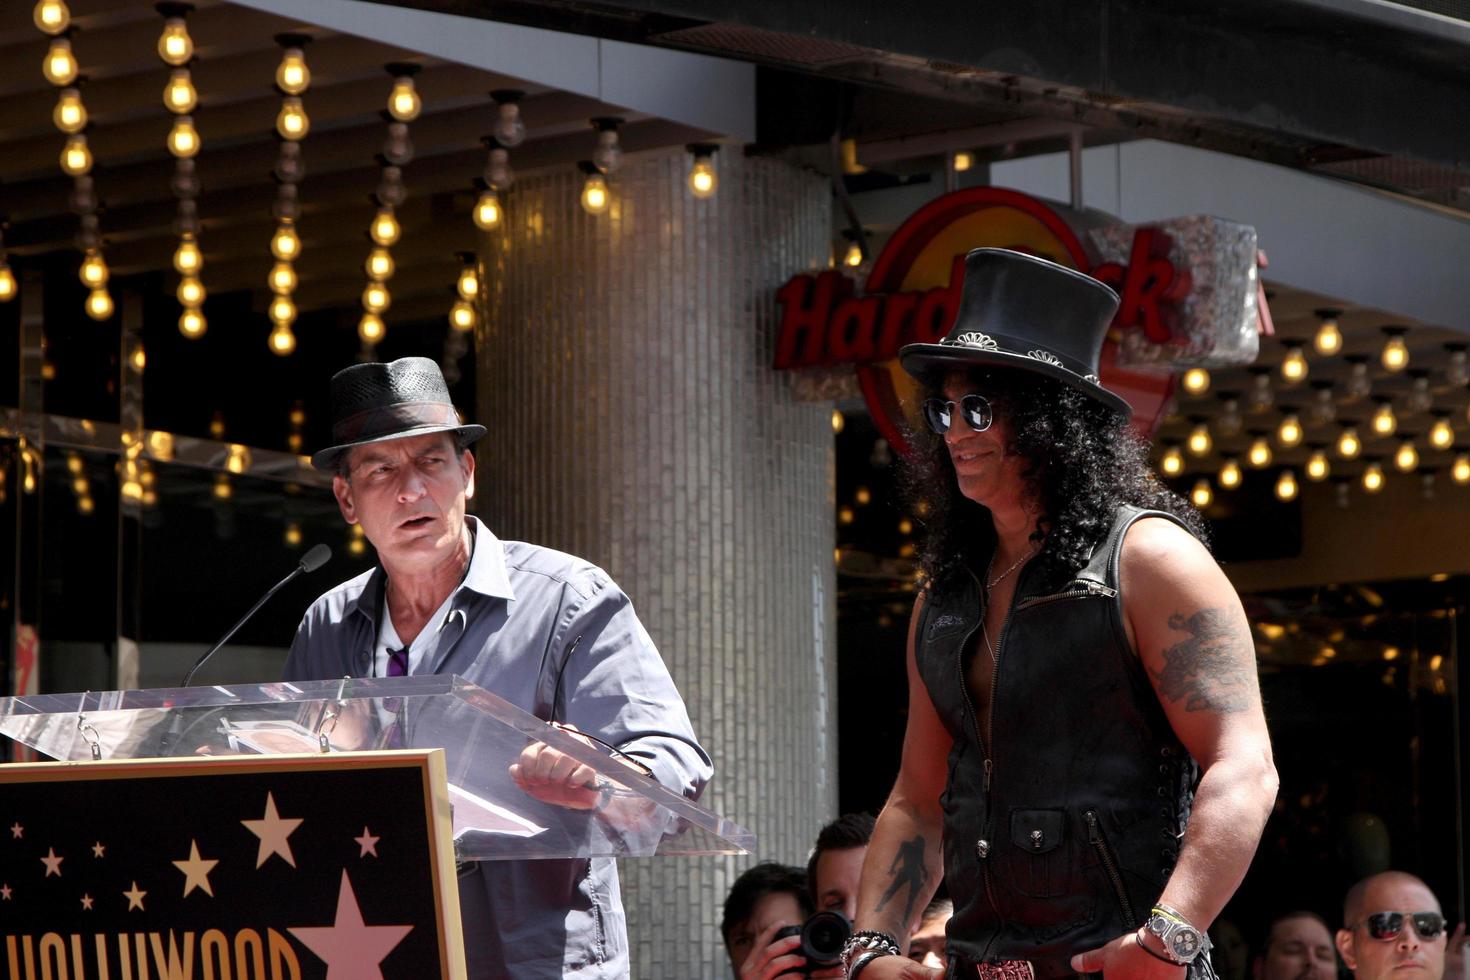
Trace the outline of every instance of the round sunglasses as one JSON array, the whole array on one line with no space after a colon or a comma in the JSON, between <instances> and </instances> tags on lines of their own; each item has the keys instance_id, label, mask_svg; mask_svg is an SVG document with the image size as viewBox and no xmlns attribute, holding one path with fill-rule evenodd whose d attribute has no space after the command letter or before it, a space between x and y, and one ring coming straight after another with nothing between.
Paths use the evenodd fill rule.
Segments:
<instances>
[{"instance_id":1,"label":"round sunglasses","mask_svg":"<svg viewBox=\"0 0 1470 980\"><path fill-rule=\"evenodd\" d=\"M990 402L984 396L972 393L963 396L958 403L958 408L967 425L974 431L984 431L990 427L994 419L994 413ZM929 398L923 402L923 412L928 425L937 435L944 435L952 425L956 402L938 398Z\"/></svg>"},{"instance_id":2,"label":"round sunglasses","mask_svg":"<svg viewBox=\"0 0 1470 980\"><path fill-rule=\"evenodd\" d=\"M1447 922L1439 912L1407 912L1385 911L1370 914L1357 925L1365 925L1370 938L1387 941L1395 939L1401 935L1406 920L1412 920L1414 929L1422 940L1432 940L1441 934Z\"/></svg>"}]
</instances>

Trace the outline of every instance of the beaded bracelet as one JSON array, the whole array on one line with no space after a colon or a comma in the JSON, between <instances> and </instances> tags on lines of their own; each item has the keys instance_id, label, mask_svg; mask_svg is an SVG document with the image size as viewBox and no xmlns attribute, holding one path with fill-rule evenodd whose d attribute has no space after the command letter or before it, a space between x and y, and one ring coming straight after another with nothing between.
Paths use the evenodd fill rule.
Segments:
<instances>
[{"instance_id":1,"label":"beaded bracelet","mask_svg":"<svg viewBox=\"0 0 1470 980\"><path fill-rule=\"evenodd\" d=\"M860 954L873 953L880 955L902 955L902 950L896 938L887 933L871 930L861 930L851 934L844 944L840 956L851 978L852 972L852 965Z\"/></svg>"}]
</instances>

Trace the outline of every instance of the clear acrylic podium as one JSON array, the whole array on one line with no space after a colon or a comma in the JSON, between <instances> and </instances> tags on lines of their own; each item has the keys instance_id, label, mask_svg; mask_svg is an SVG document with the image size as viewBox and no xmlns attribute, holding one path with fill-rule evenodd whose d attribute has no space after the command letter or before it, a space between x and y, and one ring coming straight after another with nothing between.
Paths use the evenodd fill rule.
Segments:
<instances>
[{"instance_id":1,"label":"clear acrylic podium","mask_svg":"<svg viewBox=\"0 0 1470 980\"><path fill-rule=\"evenodd\" d=\"M505 859L741 854L753 848L754 838L747 830L670 791L633 768L458 676L422 676L30 696L0 699L0 733L57 760L78 760L331 752L409 748L443 748L446 754L456 857L459 862ZM518 787L507 771L527 746L539 741L572 757L598 773L599 799L595 810L568 809L537 801Z\"/></svg>"}]
</instances>

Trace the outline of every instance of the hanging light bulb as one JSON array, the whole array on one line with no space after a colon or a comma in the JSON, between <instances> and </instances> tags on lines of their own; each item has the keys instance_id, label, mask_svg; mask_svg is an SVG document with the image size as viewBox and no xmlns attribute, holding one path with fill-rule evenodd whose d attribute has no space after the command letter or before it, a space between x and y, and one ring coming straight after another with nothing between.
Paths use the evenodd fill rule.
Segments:
<instances>
[{"instance_id":1,"label":"hanging light bulb","mask_svg":"<svg viewBox=\"0 0 1470 980\"><path fill-rule=\"evenodd\" d=\"M79 269L79 277L82 284L90 289L97 289L106 285L110 277L110 272L101 254L95 248L86 252Z\"/></svg>"},{"instance_id":2,"label":"hanging light bulb","mask_svg":"<svg viewBox=\"0 0 1470 980\"><path fill-rule=\"evenodd\" d=\"M62 87L70 86L76 79L79 71L77 62L68 39L64 37L58 37L52 41L43 62L43 74L47 81L55 86Z\"/></svg>"},{"instance_id":3,"label":"hanging light bulb","mask_svg":"<svg viewBox=\"0 0 1470 980\"><path fill-rule=\"evenodd\" d=\"M1224 462L1218 474L1218 480L1221 488L1233 490L1237 488L1242 484L1243 474L1238 462L1234 457L1229 457Z\"/></svg>"},{"instance_id":4,"label":"hanging light bulb","mask_svg":"<svg viewBox=\"0 0 1470 980\"><path fill-rule=\"evenodd\" d=\"M271 241L271 251L276 259L283 262L293 261L299 255L301 247L300 239L292 221L281 221Z\"/></svg>"},{"instance_id":5,"label":"hanging light bulb","mask_svg":"<svg viewBox=\"0 0 1470 980\"><path fill-rule=\"evenodd\" d=\"M181 278L179 285L176 292L176 296L181 306L188 308L196 308L202 305L206 297L206 291L200 279L194 276L186 276Z\"/></svg>"},{"instance_id":6,"label":"hanging light bulb","mask_svg":"<svg viewBox=\"0 0 1470 980\"><path fill-rule=\"evenodd\" d=\"M1448 385L1455 387L1462 387L1470 385L1470 356L1465 345L1452 343L1444 345L1447 353L1447 363L1445 369L1445 380Z\"/></svg>"},{"instance_id":7,"label":"hanging light bulb","mask_svg":"<svg viewBox=\"0 0 1470 980\"><path fill-rule=\"evenodd\" d=\"M600 117L592 120L592 124L598 132L597 142L591 161L598 171L606 175L611 175L619 169L622 156L619 140L618 128L624 120L618 117Z\"/></svg>"},{"instance_id":8,"label":"hanging light bulb","mask_svg":"<svg viewBox=\"0 0 1470 980\"><path fill-rule=\"evenodd\" d=\"M391 304L391 296L386 286L382 283L370 282L364 290L361 300L362 306L366 312L373 314L380 314L386 311Z\"/></svg>"},{"instance_id":9,"label":"hanging light bulb","mask_svg":"<svg viewBox=\"0 0 1470 980\"><path fill-rule=\"evenodd\" d=\"M1334 399L1333 384L1329 381L1314 381L1313 386L1313 398L1307 409L1308 417L1313 425L1326 425L1336 420L1337 414L1337 407Z\"/></svg>"},{"instance_id":10,"label":"hanging light bulb","mask_svg":"<svg viewBox=\"0 0 1470 980\"><path fill-rule=\"evenodd\" d=\"M1187 440L1187 446L1191 454L1198 456L1205 456L1210 452L1213 446L1213 441L1207 423L1202 419L1196 419Z\"/></svg>"},{"instance_id":11,"label":"hanging light bulb","mask_svg":"<svg viewBox=\"0 0 1470 980\"><path fill-rule=\"evenodd\" d=\"M184 235L176 249L173 259L174 268L181 275L196 275L202 267L202 254L193 235Z\"/></svg>"},{"instance_id":12,"label":"hanging light bulb","mask_svg":"<svg viewBox=\"0 0 1470 980\"><path fill-rule=\"evenodd\" d=\"M1303 438L1303 429L1299 417L1293 413L1284 416L1277 430L1277 440L1283 448L1293 448L1300 444Z\"/></svg>"},{"instance_id":13,"label":"hanging light bulb","mask_svg":"<svg viewBox=\"0 0 1470 980\"><path fill-rule=\"evenodd\" d=\"M97 321L105 321L112 317L115 309L114 302L108 291L104 288L91 290L85 302L85 309L88 316Z\"/></svg>"},{"instance_id":14,"label":"hanging light bulb","mask_svg":"<svg viewBox=\"0 0 1470 980\"><path fill-rule=\"evenodd\" d=\"M1322 308L1315 311L1319 319L1319 324L1313 339L1313 346L1317 353L1326 356L1334 355L1342 351L1343 339L1338 320L1341 315L1341 310L1329 308Z\"/></svg>"},{"instance_id":15,"label":"hanging light bulb","mask_svg":"<svg viewBox=\"0 0 1470 980\"><path fill-rule=\"evenodd\" d=\"M268 338L268 344L271 352L279 356L287 356L293 353L296 348L296 339L288 323L284 322L277 322Z\"/></svg>"},{"instance_id":16,"label":"hanging light bulb","mask_svg":"<svg viewBox=\"0 0 1470 980\"><path fill-rule=\"evenodd\" d=\"M277 325L284 324L288 325L296 319L298 309L289 295L279 294L273 297L268 307L268 317Z\"/></svg>"},{"instance_id":17,"label":"hanging light bulb","mask_svg":"<svg viewBox=\"0 0 1470 980\"><path fill-rule=\"evenodd\" d=\"M202 336L207 328L207 320L199 309L191 308L185 308L179 319L178 326L181 333L185 338L196 339Z\"/></svg>"},{"instance_id":18,"label":"hanging light bulb","mask_svg":"<svg viewBox=\"0 0 1470 980\"><path fill-rule=\"evenodd\" d=\"M0 303L12 301L18 291L18 285L13 271L7 262L0 260Z\"/></svg>"},{"instance_id":19,"label":"hanging light bulb","mask_svg":"<svg viewBox=\"0 0 1470 980\"><path fill-rule=\"evenodd\" d=\"M1381 467L1376 461L1366 467L1362 475L1362 485L1364 490L1370 493L1376 493L1382 489L1384 482L1384 475Z\"/></svg>"},{"instance_id":20,"label":"hanging light bulb","mask_svg":"<svg viewBox=\"0 0 1470 980\"><path fill-rule=\"evenodd\" d=\"M1455 439L1455 433L1447 415L1439 412L1429 432L1429 442L1435 449L1446 450L1453 446Z\"/></svg>"},{"instance_id":21,"label":"hanging light bulb","mask_svg":"<svg viewBox=\"0 0 1470 980\"><path fill-rule=\"evenodd\" d=\"M1458 484L1463 485L1470 483L1470 454L1458 454L1453 462L1451 470L1452 479Z\"/></svg>"},{"instance_id":22,"label":"hanging light bulb","mask_svg":"<svg viewBox=\"0 0 1470 980\"><path fill-rule=\"evenodd\" d=\"M378 210L370 228L370 235L373 241L379 246L388 247L396 243L400 236L401 229L392 208L385 206Z\"/></svg>"},{"instance_id":23,"label":"hanging light bulb","mask_svg":"<svg viewBox=\"0 0 1470 980\"><path fill-rule=\"evenodd\" d=\"M449 318L452 327L457 331L466 332L473 330L477 319L472 305L463 298L455 302L450 309Z\"/></svg>"},{"instance_id":24,"label":"hanging light bulb","mask_svg":"<svg viewBox=\"0 0 1470 980\"><path fill-rule=\"evenodd\" d=\"M1234 393L1223 393L1219 396L1221 409L1216 421L1216 430L1221 436L1232 438L1240 434L1243 428L1243 419L1240 412L1240 403Z\"/></svg>"},{"instance_id":25,"label":"hanging light bulb","mask_svg":"<svg viewBox=\"0 0 1470 980\"><path fill-rule=\"evenodd\" d=\"M1403 327L1385 327L1381 329L1387 338L1380 356L1383 367L1390 372L1402 371L1409 364L1410 356L1404 337L1408 330Z\"/></svg>"},{"instance_id":26,"label":"hanging light bulb","mask_svg":"<svg viewBox=\"0 0 1470 980\"><path fill-rule=\"evenodd\" d=\"M514 148L525 140L526 129L520 110L519 103L525 93L518 90L505 89L490 92L497 103L497 117L493 130L494 138L505 148Z\"/></svg>"},{"instance_id":27,"label":"hanging light bulb","mask_svg":"<svg viewBox=\"0 0 1470 980\"><path fill-rule=\"evenodd\" d=\"M198 105L197 92L192 82L190 71L186 68L172 70L163 94L163 101L166 108L176 114L188 114Z\"/></svg>"},{"instance_id":28,"label":"hanging light bulb","mask_svg":"<svg viewBox=\"0 0 1470 980\"><path fill-rule=\"evenodd\" d=\"M856 241L851 241L846 250L843 257L843 264L849 268L856 268L862 265L863 259L863 252L860 244Z\"/></svg>"},{"instance_id":29,"label":"hanging light bulb","mask_svg":"<svg viewBox=\"0 0 1470 980\"><path fill-rule=\"evenodd\" d=\"M688 176L688 185L691 192L696 198L705 199L711 197L717 191L718 179L712 157L717 147L707 144L696 144L688 147L693 156L693 160Z\"/></svg>"},{"instance_id":30,"label":"hanging light bulb","mask_svg":"<svg viewBox=\"0 0 1470 980\"><path fill-rule=\"evenodd\" d=\"M363 342L369 344L374 344L381 340L385 333L385 325L380 317L371 313L365 313L359 321L359 335Z\"/></svg>"},{"instance_id":31,"label":"hanging light bulb","mask_svg":"<svg viewBox=\"0 0 1470 980\"><path fill-rule=\"evenodd\" d=\"M33 10L33 20L37 29L49 35L58 35L65 31L70 24L70 12L66 3L61 0L39 0Z\"/></svg>"},{"instance_id":32,"label":"hanging light bulb","mask_svg":"<svg viewBox=\"0 0 1470 980\"><path fill-rule=\"evenodd\" d=\"M1255 367L1251 369L1252 383L1250 390L1247 394L1247 404L1250 411L1259 412L1267 410L1274 404L1275 396L1271 384L1271 373L1269 368L1263 367Z\"/></svg>"},{"instance_id":33,"label":"hanging light bulb","mask_svg":"<svg viewBox=\"0 0 1470 980\"><path fill-rule=\"evenodd\" d=\"M1373 414L1371 422L1373 431L1377 436L1384 437L1391 436L1397 428L1397 418L1392 409L1391 401L1387 398L1381 398L1377 400L1379 406Z\"/></svg>"},{"instance_id":34,"label":"hanging light bulb","mask_svg":"<svg viewBox=\"0 0 1470 980\"><path fill-rule=\"evenodd\" d=\"M1406 439L1399 445L1394 458L1395 465L1400 471L1409 472L1417 468L1419 461L1419 455L1416 447L1412 439Z\"/></svg>"},{"instance_id":35,"label":"hanging light bulb","mask_svg":"<svg viewBox=\"0 0 1470 980\"><path fill-rule=\"evenodd\" d=\"M1211 379L1209 372L1203 368L1196 367L1186 370L1182 378L1182 386L1189 395L1200 396L1209 390Z\"/></svg>"},{"instance_id":36,"label":"hanging light bulb","mask_svg":"<svg viewBox=\"0 0 1470 980\"><path fill-rule=\"evenodd\" d=\"M1175 477L1181 474L1184 470L1184 458L1178 446L1171 445L1165 449L1160 458L1160 469L1166 476Z\"/></svg>"},{"instance_id":37,"label":"hanging light bulb","mask_svg":"<svg viewBox=\"0 0 1470 980\"><path fill-rule=\"evenodd\" d=\"M83 131L88 121L88 115L77 88L69 87L61 90L57 103L53 111L53 121L58 130L66 134L76 134Z\"/></svg>"},{"instance_id":38,"label":"hanging light bulb","mask_svg":"<svg viewBox=\"0 0 1470 980\"><path fill-rule=\"evenodd\" d=\"M1294 472L1290 469L1283 469L1279 475L1275 485L1275 494L1278 499L1284 502L1292 501L1298 496L1299 486Z\"/></svg>"},{"instance_id":39,"label":"hanging light bulb","mask_svg":"<svg viewBox=\"0 0 1470 980\"><path fill-rule=\"evenodd\" d=\"M1306 476L1314 482L1320 482L1326 479L1330 474L1330 463L1326 454L1321 448L1314 448L1309 455L1305 468Z\"/></svg>"},{"instance_id":40,"label":"hanging light bulb","mask_svg":"<svg viewBox=\"0 0 1470 980\"><path fill-rule=\"evenodd\" d=\"M386 248L376 247L370 251L364 267L368 278L380 282L384 282L392 278L396 267L390 251Z\"/></svg>"},{"instance_id":41,"label":"hanging light bulb","mask_svg":"<svg viewBox=\"0 0 1470 980\"><path fill-rule=\"evenodd\" d=\"M1345 459L1354 459L1361 453L1362 443L1355 427L1351 425L1345 425L1339 435L1336 445L1337 453Z\"/></svg>"},{"instance_id":42,"label":"hanging light bulb","mask_svg":"<svg viewBox=\"0 0 1470 980\"><path fill-rule=\"evenodd\" d=\"M1270 464L1273 458L1273 452L1269 442L1265 435L1259 433L1254 435L1247 454L1247 459L1254 468L1264 468Z\"/></svg>"},{"instance_id":43,"label":"hanging light bulb","mask_svg":"<svg viewBox=\"0 0 1470 980\"><path fill-rule=\"evenodd\" d=\"M193 56L194 50L193 42L188 32L183 14L189 9L187 5L171 4L165 20L165 25L157 46L159 57L167 64L178 67L187 64Z\"/></svg>"},{"instance_id":44,"label":"hanging light bulb","mask_svg":"<svg viewBox=\"0 0 1470 980\"><path fill-rule=\"evenodd\" d=\"M502 211L500 202L497 194L494 189L486 188L479 196L473 212L473 219L476 227L483 231L493 230L500 223Z\"/></svg>"},{"instance_id":45,"label":"hanging light bulb","mask_svg":"<svg viewBox=\"0 0 1470 980\"><path fill-rule=\"evenodd\" d=\"M422 101L415 88L413 76L419 69L418 65L402 63L388 65L388 71L394 75L394 83L389 96L387 108L393 118L401 122L411 122L419 116L422 108Z\"/></svg>"},{"instance_id":46,"label":"hanging light bulb","mask_svg":"<svg viewBox=\"0 0 1470 980\"><path fill-rule=\"evenodd\" d=\"M182 115L176 118L167 138L167 146L171 153L178 158L191 158L198 154L201 141L192 121L192 116Z\"/></svg>"},{"instance_id":47,"label":"hanging light bulb","mask_svg":"<svg viewBox=\"0 0 1470 980\"><path fill-rule=\"evenodd\" d=\"M479 293L479 283L477 271L474 266L467 262L462 268L457 281L456 288L460 297L467 301L473 301Z\"/></svg>"},{"instance_id":48,"label":"hanging light bulb","mask_svg":"<svg viewBox=\"0 0 1470 980\"><path fill-rule=\"evenodd\" d=\"M75 177L89 173L93 164L93 158L87 143L85 134L78 133L69 137L61 153L60 162L61 168L67 175Z\"/></svg>"},{"instance_id":49,"label":"hanging light bulb","mask_svg":"<svg viewBox=\"0 0 1470 980\"><path fill-rule=\"evenodd\" d=\"M1191 501L1196 508L1202 510L1210 506L1213 500L1213 491L1208 480L1202 478L1196 482L1191 492Z\"/></svg>"},{"instance_id":50,"label":"hanging light bulb","mask_svg":"<svg viewBox=\"0 0 1470 980\"><path fill-rule=\"evenodd\" d=\"M1410 415L1426 413L1433 407L1433 399L1427 370L1416 370L1408 372L1412 379L1409 392L1404 401L1404 409L1406 414Z\"/></svg>"},{"instance_id":51,"label":"hanging light bulb","mask_svg":"<svg viewBox=\"0 0 1470 980\"><path fill-rule=\"evenodd\" d=\"M252 462L252 455L247 447L241 444L231 444L228 449L225 464L228 471L235 474L245 473L250 467Z\"/></svg>"},{"instance_id":52,"label":"hanging light bulb","mask_svg":"<svg viewBox=\"0 0 1470 980\"><path fill-rule=\"evenodd\" d=\"M286 261L278 261L273 265L268 277L268 283L272 293L285 294L293 292L296 288L299 280L292 264Z\"/></svg>"},{"instance_id":53,"label":"hanging light bulb","mask_svg":"<svg viewBox=\"0 0 1470 980\"><path fill-rule=\"evenodd\" d=\"M580 165L586 174L580 197L581 206L587 213L595 216L606 212L610 203L610 195L606 179L590 162L584 162Z\"/></svg>"},{"instance_id":54,"label":"hanging light bulb","mask_svg":"<svg viewBox=\"0 0 1470 980\"><path fill-rule=\"evenodd\" d=\"M281 138L290 141L299 141L307 135L310 127L310 122L301 99L294 96L284 98L276 120L277 131Z\"/></svg>"},{"instance_id":55,"label":"hanging light bulb","mask_svg":"<svg viewBox=\"0 0 1470 980\"><path fill-rule=\"evenodd\" d=\"M1309 367L1303 351L1303 345L1298 342L1286 342L1287 353L1280 367L1282 378L1289 384L1296 384L1305 379L1308 373Z\"/></svg>"},{"instance_id":56,"label":"hanging light bulb","mask_svg":"<svg viewBox=\"0 0 1470 980\"><path fill-rule=\"evenodd\" d=\"M1346 359L1350 365L1348 378L1343 387L1344 402L1351 402L1366 398L1371 392L1372 381L1368 369L1368 358L1360 356L1351 356Z\"/></svg>"},{"instance_id":57,"label":"hanging light bulb","mask_svg":"<svg viewBox=\"0 0 1470 980\"><path fill-rule=\"evenodd\" d=\"M311 75L304 56L304 46L310 40L309 36L284 34L275 38L283 47L282 59L276 70L275 83L284 95L298 96L304 93L310 85Z\"/></svg>"}]
</instances>

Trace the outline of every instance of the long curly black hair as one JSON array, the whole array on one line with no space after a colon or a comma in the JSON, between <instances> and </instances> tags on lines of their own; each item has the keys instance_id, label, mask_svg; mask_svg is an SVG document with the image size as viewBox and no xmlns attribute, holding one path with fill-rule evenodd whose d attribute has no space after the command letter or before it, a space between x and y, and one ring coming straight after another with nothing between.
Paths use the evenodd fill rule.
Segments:
<instances>
[{"instance_id":1,"label":"long curly black hair","mask_svg":"<svg viewBox=\"0 0 1470 980\"><path fill-rule=\"evenodd\" d=\"M1082 567L1111 528L1117 506L1127 504L1163 511L1175 516L1201 541L1208 543L1207 527L1194 507L1159 481L1147 463L1147 448L1120 413L1060 382L1031 372L979 369L969 372L972 388L990 400L996 415L1009 421L1012 434L1008 451L1025 459L1027 489L1040 504L1040 517L1032 538L1042 544L1040 555L1052 574L1068 574ZM910 503L926 529L919 562L926 579L936 583L965 564L975 569L994 552L995 536L989 510L963 496L943 438L925 429L909 433L913 452L906 464L903 484ZM942 397L943 375L924 379L922 397Z\"/></svg>"}]
</instances>

